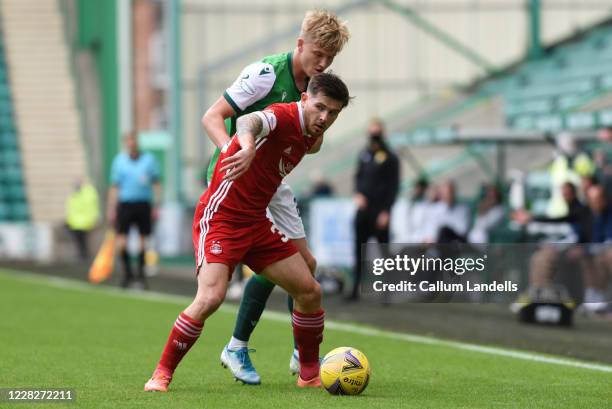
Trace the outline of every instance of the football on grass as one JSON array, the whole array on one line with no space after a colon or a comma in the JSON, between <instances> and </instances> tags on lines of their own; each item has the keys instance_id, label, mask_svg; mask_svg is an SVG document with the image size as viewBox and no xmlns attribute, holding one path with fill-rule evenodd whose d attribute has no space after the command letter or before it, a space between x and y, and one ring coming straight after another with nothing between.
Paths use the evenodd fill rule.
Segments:
<instances>
[{"instance_id":1,"label":"football on grass","mask_svg":"<svg viewBox=\"0 0 612 409\"><path fill-rule=\"evenodd\" d=\"M367 387L371 375L371 371L368 359L361 351L351 347L339 347L329 352L323 359L320 369L320 376L323 387L330 393L336 395L358 395Z\"/></svg>"}]
</instances>

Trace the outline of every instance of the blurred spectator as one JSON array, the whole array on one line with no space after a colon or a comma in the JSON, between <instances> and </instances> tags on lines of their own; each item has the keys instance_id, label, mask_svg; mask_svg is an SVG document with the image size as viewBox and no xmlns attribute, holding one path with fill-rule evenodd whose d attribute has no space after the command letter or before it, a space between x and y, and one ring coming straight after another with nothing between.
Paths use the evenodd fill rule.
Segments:
<instances>
[{"instance_id":1,"label":"blurred spectator","mask_svg":"<svg viewBox=\"0 0 612 409\"><path fill-rule=\"evenodd\" d=\"M467 238L469 243L475 244L478 243L489 243L489 232L503 223L505 216L505 210L502 201L502 195L498 188L494 185L485 186L483 197L478 205L475 220Z\"/></svg>"},{"instance_id":2,"label":"blurred spectator","mask_svg":"<svg viewBox=\"0 0 612 409\"><path fill-rule=\"evenodd\" d=\"M407 241L411 244L420 244L424 242L427 230L427 225L429 222L427 214L431 207L436 202L431 198L427 197L429 183L427 179L423 178L419 178L415 183L408 203L407 228L408 234ZM432 187L430 192L435 192L436 188Z\"/></svg>"},{"instance_id":3,"label":"blurred spectator","mask_svg":"<svg viewBox=\"0 0 612 409\"><path fill-rule=\"evenodd\" d=\"M348 300L357 300L359 296L359 288L361 277L362 244L366 243L370 237L374 236L379 243L389 243L389 231L390 211L398 193L400 172L399 161L397 157L386 144L383 123L378 119L373 119L368 128L368 143L365 149L359 155L357 171L355 177L355 201L357 209L355 220L355 265L353 271L353 287Z\"/></svg>"},{"instance_id":4,"label":"blurred spectator","mask_svg":"<svg viewBox=\"0 0 612 409\"><path fill-rule=\"evenodd\" d=\"M530 260L529 266L530 288L544 288L551 285L560 268L559 263L572 270L571 276L562 277L561 281L571 286L570 291L575 298L580 298L582 294L582 285L580 275L575 272L587 269L585 262L587 255L583 246L561 246L550 244L545 244L535 252ZM569 224L572 234L568 235L566 242L577 243L588 243L591 236L591 213L588 207L579 202L576 186L569 182L565 182L561 189L563 200L569 210L567 216L554 218L544 217L534 217L525 211L518 211L513 214L513 219L520 224L526 224L532 222L556 224Z\"/></svg>"},{"instance_id":5,"label":"blurred spectator","mask_svg":"<svg viewBox=\"0 0 612 409\"><path fill-rule=\"evenodd\" d=\"M597 243L605 243L612 242L612 209L609 205L605 190L601 185L595 185L590 187L587 193L588 204L593 216L592 242Z\"/></svg>"},{"instance_id":6,"label":"blurred spectator","mask_svg":"<svg viewBox=\"0 0 612 409\"><path fill-rule=\"evenodd\" d=\"M593 185L587 192L588 204L591 211L593 219L592 232L592 244L590 250L593 257L593 264L585 268L585 303L593 303L593 310L605 305L606 297L612 271L612 249L609 244L612 242L612 209L603 187L599 185Z\"/></svg>"},{"instance_id":7,"label":"blurred spectator","mask_svg":"<svg viewBox=\"0 0 612 409\"><path fill-rule=\"evenodd\" d=\"M526 211L518 211L513 214L513 220L521 224L526 224L530 222L551 223L569 223L575 236L574 242L583 243L589 242L591 237L591 213L588 207L581 203L578 197L575 185L570 182L564 182L561 187L561 193L565 206L568 210L567 215L560 217L534 217Z\"/></svg>"},{"instance_id":8,"label":"blurred spectator","mask_svg":"<svg viewBox=\"0 0 612 409\"><path fill-rule=\"evenodd\" d=\"M597 135L598 139L601 143L599 147L593 151L593 161L594 159L596 169L595 174L599 182L605 189L608 197L612 196L612 163L610 163L610 158L612 155L612 126L598 130Z\"/></svg>"},{"instance_id":9,"label":"blurred spectator","mask_svg":"<svg viewBox=\"0 0 612 409\"><path fill-rule=\"evenodd\" d=\"M458 241L463 242L467 241L466 235L467 235L470 222L470 210L468 206L462 203L457 203L456 198L456 188L454 182L450 181L446 181L438 187L439 200L428 213L429 223L429 228L425 238L425 242L430 243L448 243Z\"/></svg>"},{"instance_id":10,"label":"blurred spectator","mask_svg":"<svg viewBox=\"0 0 612 409\"><path fill-rule=\"evenodd\" d=\"M139 288L146 288L145 271L145 250L146 242L152 231L152 219L157 217L161 196L160 173L159 166L153 154L140 152L136 133L131 132L124 139L126 151L118 154L114 159L111 172L111 186L108 193L107 212L107 219L110 223L114 223L117 234L117 245L124 268L124 276L121 284L124 288L133 285ZM127 248L127 236L132 225L138 228L140 238L139 242L138 265L138 281L135 281L130 262L130 258Z\"/></svg>"},{"instance_id":11,"label":"blurred spectator","mask_svg":"<svg viewBox=\"0 0 612 409\"><path fill-rule=\"evenodd\" d=\"M557 140L557 154L550 167L551 181L551 198L548 207L547 215L550 217L561 217L568 214L568 209L566 203L563 199L561 191L562 184L569 181L576 185L580 184L580 177L594 174L595 170L595 164L586 153L579 151L573 135L566 132L558 135Z\"/></svg>"},{"instance_id":12,"label":"blurred spectator","mask_svg":"<svg viewBox=\"0 0 612 409\"><path fill-rule=\"evenodd\" d=\"M84 261L89 258L88 236L90 231L94 229L100 217L99 198L96 190L90 183L80 180L75 183L75 188L66 201L66 226L73 236L77 249L77 253L80 260Z\"/></svg>"},{"instance_id":13,"label":"blurred spectator","mask_svg":"<svg viewBox=\"0 0 612 409\"><path fill-rule=\"evenodd\" d=\"M314 175L313 181L313 185L309 194L308 198L312 199L324 197L330 197L334 195L334 189L330 182L320 173Z\"/></svg>"},{"instance_id":14,"label":"blurred spectator","mask_svg":"<svg viewBox=\"0 0 612 409\"><path fill-rule=\"evenodd\" d=\"M587 193L590 187L598 183L596 176L592 175L585 175L580 178L580 190L579 199L580 199L582 203L587 203Z\"/></svg>"}]
</instances>

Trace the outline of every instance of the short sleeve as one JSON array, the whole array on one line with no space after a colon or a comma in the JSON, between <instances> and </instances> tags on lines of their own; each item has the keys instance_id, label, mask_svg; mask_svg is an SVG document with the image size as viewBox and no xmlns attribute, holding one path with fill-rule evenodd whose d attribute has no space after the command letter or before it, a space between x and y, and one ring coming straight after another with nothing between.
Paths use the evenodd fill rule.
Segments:
<instances>
[{"instance_id":1,"label":"short sleeve","mask_svg":"<svg viewBox=\"0 0 612 409\"><path fill-rule=\"evenodd\" d=\"M275 130L277 123L277 118L273 109L267 109L263 111L259 111L253 112L262 120L262 130L259 134L255 136L256 139L267 136L273 131Z\"/></svg>"},{"instance_id":2,"label":"short sleeve","mask_svg":"<svg viewBox=\"0 0 612 409\"><path fill-rule=\"evenodd\" d=\"M274 68L271 64L262 62L256 62L245 67L233 84L224 92L224 97L238 115L248 107L266 96L272 88L276 79Z\"/></svg>"}]
</instances>

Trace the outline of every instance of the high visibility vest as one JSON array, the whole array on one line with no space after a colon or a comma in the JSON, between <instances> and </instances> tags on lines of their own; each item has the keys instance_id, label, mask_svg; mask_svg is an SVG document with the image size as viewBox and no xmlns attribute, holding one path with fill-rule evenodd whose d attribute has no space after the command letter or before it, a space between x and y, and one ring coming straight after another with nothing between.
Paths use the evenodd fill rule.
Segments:
<instances>
[{"instance_id":1,"label":"high visibility vest","mask_svg":"<svg viewBox=\"0 0 612 409\"><path fill-rule=\"evenodd\" d=\"M94 187L89 184L84 184L81 188L70 195L67 201L66 210L66 222L69 227L74 230L90 230L94 228L100 216L98 195Z\"/></svg>"},{"instance_id":2,"label":"high visibility vest","mask_svg":"<svg viewBox=\"0 0 612 409\"><path fill-rule=\"evenodd\" d=\"M564 217L569 211L567 205L564 200L561 193L561 187L565 182L570 182L579 188L580 184L580 177L593 175L595 171L596 165L586 153L580 153L574 158L571 168L568 157L562 155L558 156L553 162L550 167L551 185L551 198L548 205L547 214L550 217Z\"/></svg>"}]
</instances>

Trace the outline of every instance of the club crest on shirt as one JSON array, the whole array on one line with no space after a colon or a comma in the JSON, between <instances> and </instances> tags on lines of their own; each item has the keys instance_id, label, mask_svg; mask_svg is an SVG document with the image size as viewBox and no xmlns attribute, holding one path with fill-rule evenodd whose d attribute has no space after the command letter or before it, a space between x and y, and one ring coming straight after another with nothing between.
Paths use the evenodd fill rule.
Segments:
<instances>
[{"instance_id":1,"label":"club crest on shirt","mask_svg":"<svg viewBox=\"0 0 612 409\"><path fill-rule=\"evenodd\" d=\"M213 242L210 247L210 253L216 255L218 255L222 253L223 252L222 247L219 241L213 241Z\"/></svg>"}]
</instances>

